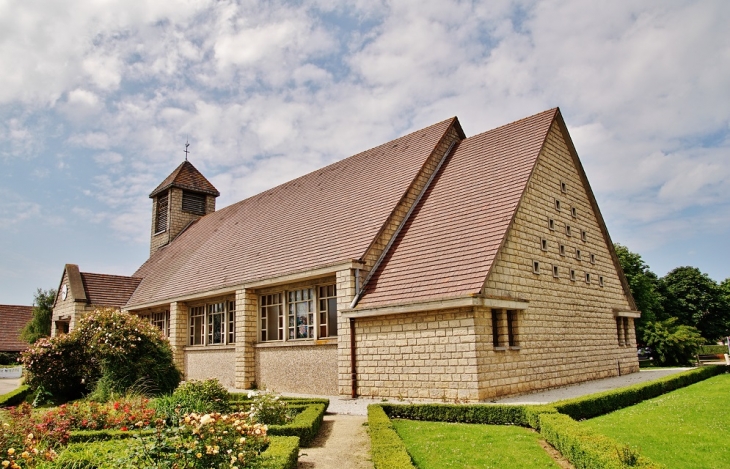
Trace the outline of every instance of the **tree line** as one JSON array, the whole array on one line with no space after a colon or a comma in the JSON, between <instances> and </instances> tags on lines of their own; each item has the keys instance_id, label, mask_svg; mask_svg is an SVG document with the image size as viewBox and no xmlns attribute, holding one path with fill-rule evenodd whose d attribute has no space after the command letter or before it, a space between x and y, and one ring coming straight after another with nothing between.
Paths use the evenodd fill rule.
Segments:
<instances>
[{"instance_id":1,"label":"tree line","mask_svg":"<svg viewBox=\"0 0 730 469\"><path fill-rule=\"evenodd\" d=\"M619 244L614 244L616 251L638 309L642 313L640 319L635 320L638 346L650 347L654 359L661 364L685 364L693 357L700 345L715 343L730 335L730 277L719 283L695 267L685 266L675 268L663 277L658 277L643 260L640 255Z\"/></svg>"}]
</instances>

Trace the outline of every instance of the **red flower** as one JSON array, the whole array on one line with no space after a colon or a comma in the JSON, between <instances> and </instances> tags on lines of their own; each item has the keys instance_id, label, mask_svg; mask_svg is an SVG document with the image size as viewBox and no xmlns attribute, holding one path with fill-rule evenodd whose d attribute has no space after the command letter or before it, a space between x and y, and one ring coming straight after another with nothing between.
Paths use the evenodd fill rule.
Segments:
<instances>
[{"instance_id":1,"label":"red flower","mask_svg":"<svg viewBox=\"0 0 730 469\"><path fill-rule=\"evenodd\" d=\"M119 430L124 431L128 431L128 428L125 426L124 426Z\"/></svg>"}]
</instances>

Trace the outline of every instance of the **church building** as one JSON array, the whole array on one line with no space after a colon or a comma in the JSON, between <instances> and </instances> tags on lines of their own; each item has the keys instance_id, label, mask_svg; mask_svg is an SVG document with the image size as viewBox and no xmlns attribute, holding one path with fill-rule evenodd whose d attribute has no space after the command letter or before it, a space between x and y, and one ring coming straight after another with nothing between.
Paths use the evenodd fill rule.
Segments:
<instances>
[{"instance_id":1,"label":"church building","mask_svg":"<svg viewBox=\"0 0 730 469\"><path fill-rule=\"evenodd\" d=\"M242 389L259 388L307 394L473 401L483 401L638 371L633 320L639 316L606 227L560 111L555 108L468 138L455 117L435 124L337 162L217 211L218 190L188 161L183 162L151 194L150 258L129 277L80 272L77 265L65 265L54 309L54 335L73 328L78 318L95 307L110 306L148 318L170 339L175 358L186 379L218 378L225 386Z\"/></svg>"}]
</instances>

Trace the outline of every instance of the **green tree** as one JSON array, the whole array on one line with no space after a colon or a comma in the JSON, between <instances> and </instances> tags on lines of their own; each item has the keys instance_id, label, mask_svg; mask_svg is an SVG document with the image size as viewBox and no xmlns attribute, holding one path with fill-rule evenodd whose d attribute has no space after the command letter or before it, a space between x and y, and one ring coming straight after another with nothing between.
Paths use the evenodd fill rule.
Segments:
<instances>
[{"instance_id":1,"label":"green tree","mask_svg":"<svg viewBox=\"0 0 730 469\"><path fill-rule=\"evenodd\" d=\"M659 280L660 291L663 297L663 308L667 316L678 318L678 323L697 328L705 339L713 341L726 336L730 333L730 309L722 288L715 281L695 267L678 267Z\"/></svg>"},{"instance_id":2,"label":"green tree","mask_svg":"<svg viewBox=\"0 0 730 469\"><path fill-rule=\"evenodd\" d=\"M645 343L643 338L645 326L659 319L665 319L664 313L662 309L662 298L658 291L658 277L643 260L639 254L632 252L626 247L616 243L614 246L638 310L642 313L641 318L635 321L637 336L640 343Z\"/></svg>"},{"instance_id":3,"label":"green tree","mask_svg":"<svg viewBox=\"0 0 730 469\"><path fill-rule=\"evenodd\" d=\"M677 324L677 318L673 317L662 321L657 321L647 324L645 331L645 336L646 344L651 348L653 357L656 364L663 365L685 365L689 364L699 348L705 341L696 328L681 324Z\"/></svg>"},{"instance_id":4,"label":"green tree","mask_svg":"<svg viewBox=\"0 0 730 469\"><path fill-rule=\"evenodd\" d=\"M56 290L52 289L46 291L38 288L34 296L32 315L31 319L21 332L21 339L31 344L35 343L40 338L51 336L51 326L53 305L56 297Z\"/></svg>"}]
</instances>

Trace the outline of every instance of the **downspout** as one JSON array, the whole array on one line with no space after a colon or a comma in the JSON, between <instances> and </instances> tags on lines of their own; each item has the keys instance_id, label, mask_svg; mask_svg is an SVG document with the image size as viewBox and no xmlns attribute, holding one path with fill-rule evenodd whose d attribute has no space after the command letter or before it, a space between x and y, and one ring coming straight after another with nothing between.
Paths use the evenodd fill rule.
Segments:
<instances>
[{"instance_id":1,"label":"downspout","mask_svg":"<svg viewBox=\"0 0 730 469\"><path fill-rule=\"evenodd\" d=\"M350 305L350 309L354 309L364 293L366 286L381 264L403 228L416 208L419 204L423 196L439 172L442 166L450 154L457 141L453 141L448 148L439 162L437 166L418 195L389 241L386 245L378 259L368 274Z\"/></svg>"},{"instance_id":2,"label":"downspout","mask_svg":"<svg viewBox=\"0 0 730 469\"><path fill-rule=\"evenodd\" d=\"M350 353L351 357L350 361L351 369L351 395L352 399L357 398L357 380L356 359L356 355L355 318L349 318L350 330Z\"/></svg>"}]
</instances>

